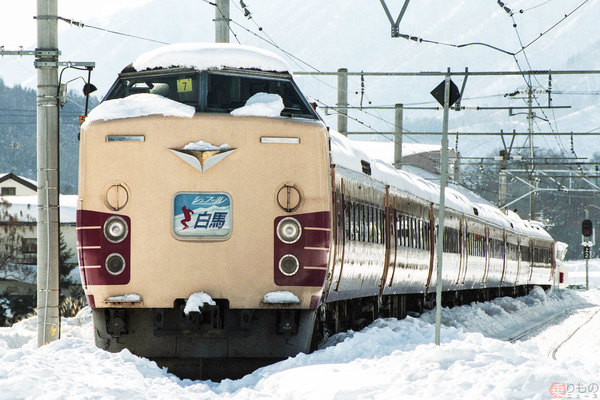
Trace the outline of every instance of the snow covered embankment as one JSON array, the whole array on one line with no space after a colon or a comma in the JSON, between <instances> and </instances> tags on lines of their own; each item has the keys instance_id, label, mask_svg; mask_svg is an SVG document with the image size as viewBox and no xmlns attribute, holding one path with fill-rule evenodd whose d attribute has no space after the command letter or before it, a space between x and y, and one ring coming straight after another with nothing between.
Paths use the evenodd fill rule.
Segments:
<instances>
[{"instance_id":1,"label":"snow covered embankment","mask_svg":"<svg viewBox=\"0 0 600 400\"><path fill-rule=\"evenodd\" d=\"M536 289L531 295L518 299L497 299L492 302L444 310L441 347L433 344L434 330L428 313L421 318L379 319L362 331L339 334L331 338L324 348L309 355L303 354L261 369L237 381L210 382L181 380L159 368L152 362L125 351L112 355L93 346L89 308L76 318L63 320L63 339L39 349L35 348L36 318L30 318L10 328L0 328L0 399L31 398L145 399L150 398L197 399L332 399L336 398L389 399L407 398L422 399L474 398L507 399L550 399L550 387L571 387L578 383L591 385L599 383L600 361L595 357L555 361L542 352L535 339L524 342L510 343L486 337L467 330L479 330L495 336L535 314L552 314L569 307L584 307L590 302L600 306L600 290L581 295L570 291L546 294ZM591 337L583 351L592 354L600 353L600 344Z\"/></svg>"}]
</instances>

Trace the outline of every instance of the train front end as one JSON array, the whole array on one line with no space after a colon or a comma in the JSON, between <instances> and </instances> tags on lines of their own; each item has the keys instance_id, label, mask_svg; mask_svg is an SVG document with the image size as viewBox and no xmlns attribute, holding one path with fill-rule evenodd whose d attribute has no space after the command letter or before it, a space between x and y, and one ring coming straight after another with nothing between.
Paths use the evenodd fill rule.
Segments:
<instances>
[{"instance_id":1,"label":"train front end","mask_svg":"<svg viewBox=\"0 0 600 400\"><path fill-rule=\"evenodd\" d=\"M330 197L328 141L326 129L275 56L241 46L183 45L166 47L143 56L122 72L104 101L90 115L81 132L78 228L78 245L82 282L93 313L97 346L113 352L127 348L138 355L152 359L182 377L205 378L236 377L260 366L310 349L316 308L320 300L328 262L330 239Z\"/></svg>"}]
</instances>

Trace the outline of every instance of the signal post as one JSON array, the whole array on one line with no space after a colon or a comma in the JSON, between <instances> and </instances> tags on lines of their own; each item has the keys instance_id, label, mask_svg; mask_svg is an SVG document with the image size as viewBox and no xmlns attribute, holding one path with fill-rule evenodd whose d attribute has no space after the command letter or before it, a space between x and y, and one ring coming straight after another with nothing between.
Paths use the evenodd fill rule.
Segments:
<instances>
[{"instance_id":1,"label":"signal post","mask_svg":"<svg viewBox=\"0 0 600 400\"><path fill-rule=\"evenodd\" d=\"M586 208L586 216L582 223L582 237L583 255L585 260L586 274L586 290L589 290L589 260L591 257L592 250L591 252L592 247L595 243L595 237L593 227L593 222L589 218L589 213Z\"/></svg>"}]
</instances>

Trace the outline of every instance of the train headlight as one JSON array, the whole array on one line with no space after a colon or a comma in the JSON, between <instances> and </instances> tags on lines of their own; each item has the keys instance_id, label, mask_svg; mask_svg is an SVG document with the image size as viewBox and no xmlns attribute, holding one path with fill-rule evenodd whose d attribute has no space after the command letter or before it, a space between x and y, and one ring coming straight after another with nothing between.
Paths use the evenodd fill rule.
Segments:
<instances>
[{"instance_id":1,"label":"train headlight","mask_svg":"<svg viewBox=\"0 0 600 400\"><path fill-rule=\"evenodd\" d=\"M112 216L105 222L104 227L104 234L107 240L113 243L119 243L124 240L127 235L128 229L126 221L122 217L116 216Z\"/></svg>"},{"instance_id":2,"label":"train headlight","mask_svg":"<svg viewBox=\"0 0 600 400\"><path fill-rule=\"evenodd\" d=\"M283 219L278 223L277 228L277 234L280 240L285 243L290 244L295 243L300 238L302 231L301 225L296 218L288 217Z\"/></svg>"},{"instance_id":3,"label":"train headlight","mask_svg":"<svg viewBox=\"0 0 600 400\"><path fill-rule=\"evenodd\" d=\"M289 276L295 275L299 269L299 261L294 255L288 254L282 257L279 262L279 269L284 275Z\"/></svg>"},{"instance_id":4,"label":"train headlight","mask_svg":"<svg viewBox=\"0 0 600 400\"><path fill-rule=\"evenodd\" d=\"M108 256L105 263L105 266L108 272L113 275L117 275L123 272L125 268L126 262L125 264L125 259L121 255L117 253L113 253Z\"/></svg>"}]
</instances>

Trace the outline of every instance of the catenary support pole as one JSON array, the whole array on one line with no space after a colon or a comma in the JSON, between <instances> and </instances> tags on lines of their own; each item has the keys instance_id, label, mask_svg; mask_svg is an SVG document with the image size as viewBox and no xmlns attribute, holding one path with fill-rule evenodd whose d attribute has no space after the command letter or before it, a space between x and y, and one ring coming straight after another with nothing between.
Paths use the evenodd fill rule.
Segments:
<instances>
[{"instance_id":1,"label":"catenary support pole","mask_svg":"<svg viewBox=\"0 0 600 400\"><path fill-rule=\"evenodd\" d=\"M215 13L215 43L229 43L229 34L230 12L230 0L216 0Z\"/></svg>"},{"instance_id":2,"label":"catenary support pole","mask_svg":"<svg viewBox=\"0 0 600 400\"><path fill-rule=\"evenodd\" d=\"M58 57L57 0L37 0L37 47L35 57L35 66L37 70L37 186L38 199L37 232L37 295L38 317L38 347L60 338L59 297L59 161L58 116Z\"/></svg>"},{"instance_id":3,"label":"catenary support pole","mask_svg":"<svg viewBox=\"0 0 600 400\"><path fill-rule=\"evenodd\" d=\"M444 105L443 126L441 149L441 159L440 195L438 217L437 248L436 302L435 322L435 344L440 345L441 318L442 298L442 276L444 229L445 207L445 188L447 183L448 157L448 124L450 100L450 70L448 67L448 72L445 78Z\"/></svg>"},{"instance_id":4,"label":"catenary support pole","mask_svg":"<svg viewBox=\"0 0 600 400\"><path fill-rule=\"evenodd\" d=\"M348 93L348 70L345 68L339 68L338 71L338 99L337 104L338 108L337 131L344 135L347 135L348 117L347 119Z\"/></svg>"},{"instance_id":5,"label":"catenary support pole","mask_svg":"<svg viewBox=\"0 0 600 400\"><path fill-rule=\"evenodd\" d=\"M397 169L401 169L402 158L403 128L403 104L395 104L395 130L394 139L395 143L394 152L394 167Z\"/></svg>"}]
</instances>

